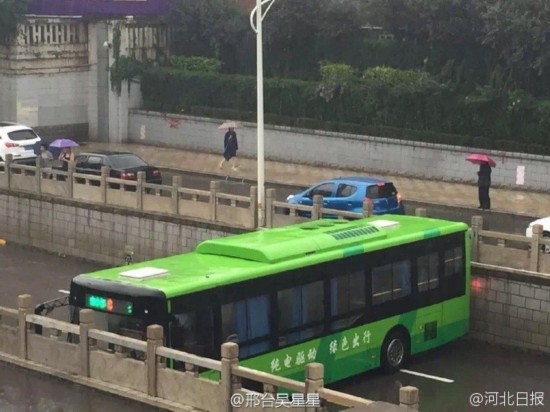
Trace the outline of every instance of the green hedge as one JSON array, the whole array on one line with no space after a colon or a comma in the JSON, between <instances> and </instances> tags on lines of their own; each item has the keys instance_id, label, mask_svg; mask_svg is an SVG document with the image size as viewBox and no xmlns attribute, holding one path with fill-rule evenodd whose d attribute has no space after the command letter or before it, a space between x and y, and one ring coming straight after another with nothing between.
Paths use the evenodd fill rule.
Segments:
<instances>
[{"instance_id":1,"label":"green hedge","mask_svg":"<svg viewBox=\"0 0 550 412\"><path fill-rule=\"evenodd\" d=\"M268 123L297 127L328 130L471 147L476 147L543 154L550 154L550 143L547 132L549 124L548 115L550 106L548 102L511 103L508 97L488 93L478 96L465 96L454 93L447 87L428 78L421 81L393 84L370 77L363 80L358 80L328 100L319 96L320 83L306 80L266 78L264 83L265 117ZM171 68L155 68L145 72L142 78L142 89L145 109L166 112L183 112L199 115L255 121L256 101L256 76L229 75L194 72Z\"/></svg>"}]
</instances>

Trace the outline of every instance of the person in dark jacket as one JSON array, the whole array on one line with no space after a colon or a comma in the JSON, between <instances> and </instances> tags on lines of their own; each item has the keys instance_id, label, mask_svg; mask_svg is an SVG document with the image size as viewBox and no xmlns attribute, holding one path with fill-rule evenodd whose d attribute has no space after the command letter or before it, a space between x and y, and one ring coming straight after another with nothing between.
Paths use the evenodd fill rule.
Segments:
<instances>
[{"instance_id":1,"label":"person in dark jacket","mask_svg":"<svg viewBox=\"0 0 550 412\"><path fill-rule=\"evenodd\" d=\"M225 162L232 161L232 170L237 170L236 162L236 158L238 147L237 137L236 133L233 128L229 128L224 137L224 157L219 165L220 170L224 166Z\"/></svg>"},{"instance_id":2,"label":"person in dark jacket","mask_svg":"<svg viewBox=\"0 0 550 412\"><path fill-rule=\"evenodd\" d=\"M492 169L488 163L482 163L478 172L478 185L479 201L480 205L479 208L484 209L491 209L491 203L489 195L489 191L491 184L491 175Z\"/></svg>"}]
</instances>

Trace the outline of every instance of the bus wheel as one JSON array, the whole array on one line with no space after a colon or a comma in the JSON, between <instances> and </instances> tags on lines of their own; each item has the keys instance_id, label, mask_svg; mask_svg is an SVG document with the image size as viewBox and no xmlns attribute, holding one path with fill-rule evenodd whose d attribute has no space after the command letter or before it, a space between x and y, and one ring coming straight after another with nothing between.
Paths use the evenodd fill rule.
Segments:
<instances>
[{"instance_id":1,"label":"bus wheel","mask_svg":"<svg viewBox=\"0 0 550 412\"><path fill-rule=\"evenodd\" d=\"M386 372L393 373L399 370L404 365L408 358L410 353L410 347L408 334L404 330L398 329L393 329L386 337L381 349L381 366Z\"/></svg>"}]
</instances>

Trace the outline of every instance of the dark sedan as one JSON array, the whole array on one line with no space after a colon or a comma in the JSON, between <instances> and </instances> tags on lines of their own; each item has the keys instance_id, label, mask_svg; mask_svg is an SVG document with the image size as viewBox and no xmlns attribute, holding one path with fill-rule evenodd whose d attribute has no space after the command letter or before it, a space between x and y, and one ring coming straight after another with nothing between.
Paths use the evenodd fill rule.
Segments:
<instances>
[{"instance_id":1,"label":"dark sedan","mask_svg":"<svg viewBox=\"0 0 550 412\"><path fill-rule=\"evenodd\" d=\"M136 181L138 172L142 171L145 172L145 179L147 183L162 184L161 171L157 168L148 164L135 154L124 152L113 152L111 151L99 152L89 153L82 153L77 156L76 161L76 173L100 175L102 167L106 166L110 168L110 177Z\"/></svg>"}]
</instances>

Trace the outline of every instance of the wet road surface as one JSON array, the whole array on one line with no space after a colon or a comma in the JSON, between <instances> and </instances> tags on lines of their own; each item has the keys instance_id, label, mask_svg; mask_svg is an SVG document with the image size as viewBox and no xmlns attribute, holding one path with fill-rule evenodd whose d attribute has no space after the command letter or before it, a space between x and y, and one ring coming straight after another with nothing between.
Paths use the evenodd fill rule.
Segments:
<instances>
[{"instance_id":1,"label":"wet road surface","mask_svg":"<svg viewBox=\"0 0 550 412\"><path fill-rule=\"evenodd\" d=\"M126 411L139 412L162 412L162 410L117 397L53 377L24 369L0 362L0 412L122 412Z\"/></svg>"},{"instance_id":2,"label":"wet road surface","mask_svg":"<svg viewBox=\"0 0 550 412\"><path fill-rule=\"evenodd\" d=\"M100 264L88 262L68 257L61 257L56 253L49 253L33 248L21 246L9 242L4 246L0 247L0 279L1 283L0 294L0 306L17 307L17 296L21 294L31 294L35 305L65 295L58 290L69 290L71 279L78 274L101 268ZM54 317L65 320L68 318Z\"/></svg>"},{"instance_id":3,"label":"wet road surface","mask_svg":"<svg viewBox=\"0 0 550 412\"><path fill-rule=\"evenodd\" d=\"M415 358L406 367L406 371L386 376L380 371L372 371L362 376L334 384L332 388L370 399L398 403L398 392L400 387L410 385L419 388L420 404L420 412L451 412L480 411L507 412L550 411L550 355L537 355L503 348L466 339L462 339ZM412 375L410 372L425 374L425 376Z\"/></svg>"},{"instance_id":4,"label":"wet road surface","mask_svg":"<svg viewBox=\"0 0 550 412\"><path fill-rule=\"evenodd\" d=\"M0 362L0 412L119 412L123 411L142 412L160 412L161 410L120 398L63 380ZM27 293L33 296L35 304L64 295L57 289L69 289L70 281L77 274L100 269L101 265L72 258L64 258L32 248L18 246L8 242L5 246L0 246L0 306L15 308L17 303L17 295ZM67 311L57 308L50 316L67 321Z\"/></svg>"},{"instance_id":5,"label":"wet road surface","mask_svg":"<svg viewBox=\"0 0 550 412\"><path fill-rule=\"evenodd\" d=\"M398 390L401 385L412 385L420 388L421 412L458 412L474 410L491 411L550 411L550 355L535 355L488 345L464 339L413 359L406 370L428 376L419 376L402 372L387 376L376 370L352 379L332 385L332 388L375 400L383 400L394 403L398 403ZM71 412L76 411L157 411L149 407L135 407L127 401L50 377L0 363L0 412L39 411ZM30 292L35 298L35 303L63 295L57 290L69 288L71 278L77 274L101 269L101 265L18 246L9 243L0 248L0 306L15 307L17 294ZM528 406L470 406L469 400L473 393L479 393L483 402L491 400L489 392L498 393L500 397L512 395L516 398L542 391L544 406L529 405L532 399L527 400ZM67 319L58 308L52 315L63 320Z\"/></svg>"}]
</instances>

